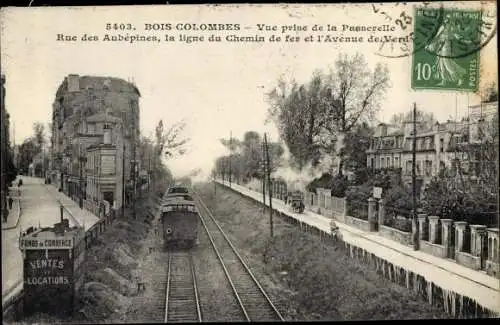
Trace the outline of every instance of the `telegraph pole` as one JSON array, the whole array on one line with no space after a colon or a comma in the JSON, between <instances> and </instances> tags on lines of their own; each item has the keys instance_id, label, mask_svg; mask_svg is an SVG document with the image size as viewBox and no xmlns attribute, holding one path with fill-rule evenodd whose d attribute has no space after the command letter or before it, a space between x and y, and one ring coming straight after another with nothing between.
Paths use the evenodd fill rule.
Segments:
<instances>
[{"instance_id":1,"label":"telegraph pole","mask_svg":"<svg viewBox=\"0 0 500 325\"><path fill-rule=\"evenodd\" d=\"M232 172L231 160L232 152L232 131L230 131L229 148L230 146L229 163L229 186L231 189L231 184L232 180L231 176Z\"/></svg>"},{"instance_id":2,"label":"telegraph pole","mask_svg":"<svg viewBox=\"0 0 500 325\"><path fill-rule=\"evenodd\" d=\"M412 212L413 216L413 222L415 231L413 241L413 246L414 250L419 250L419 226L417 220L417 214L416 207L417 203L416 192L416 137L416 116L417 118L416 109L416 103L414 103L413 112L413 127L412 150L412 193L413 207Z\"/></svg>"},{"instance_id":3,"label":"telegraph pole","mask_svg":"<svg viewBox=\"0 0 500 325\"><path fill-rule=\"evenodd\" d=\"M266 158L266 154L265 149L264 142L262 142L262 163L261 165L263 178L262 176L262 185L263 203L263 210L265 213L266 201L265 188L266 170L266 162L265 164Z\"/></svg>"},{"instance_id":4,"label":"telegraph pole","mask_svg":"<svg viewBox=\"0 0 500 325\"><path fill-rule=\"evenodd\" d=\"M217 186L216 181L216 171L214 168L213 175L214 191L214 204L216 208L217 205L217 194L216 190Z\"/></svg>"},{"instance_id":5,"label":"telegraph pole","mask_svg":"<svg viewBox=\"0 0 500 325\"><path fill-rule=\"evenodd\" d=\"M270 221L270 233L272 238L273 236L273 217L272 198L272 190L270 174L271 174L271 170L270 157L268 148L267 137L265 132L264 134L264 141L266 157L266 168L268 184L269 201Z\"/></svg>"},{"instance_id":6,"label":"telegraph pole","mask_svg":"<svg viewBox=\"0 0 500 325\"><path fill-rule=\"evenodd\" d=\"M122 139L123 143L122 166L122 218L124 218L125 214L125 139L123 135Z\"/></svg>"}]
</instances>

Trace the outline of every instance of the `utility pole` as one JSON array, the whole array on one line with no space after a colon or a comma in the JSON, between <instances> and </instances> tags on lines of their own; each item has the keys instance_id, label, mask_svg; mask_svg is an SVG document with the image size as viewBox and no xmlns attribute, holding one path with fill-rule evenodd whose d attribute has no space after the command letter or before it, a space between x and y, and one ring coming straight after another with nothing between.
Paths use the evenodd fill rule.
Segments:
<instances>
[{"instance_id":1,"label":"utility pole","mask_svg":"<svg viewBox=\"0 0 500 325\"><path fill-rule=\"evenodd\" d=\"M125 143L124 132L122 135L122 142L123 146L122 155L122 218L124 218L125 214Z\"/></svg>"},{"instance_id":2,"label":"utility pole","mask_svg":"<svg viewBox=\"0 0 500 325\"><path fill-rule=\"evenodd\" d=\"M270 174L271 174L271 170L270 157L268 148L267 137L265 132L264 134L264 141L266 157L266 166L268 185L269 201L270 221L270 233L272 238L273 236L273 217L272 198L272 190Z\"/></svg>"},{"instance_id":3,"label":"utility pole","mask_svg":"<svg viewBox=\"0 0 500 325\"><path fill-rule=\"evenodd\" d=\"M216 171L214 168L213 175L214 191L214 204L216 208L217 205L217 195L216 188L217 190L216 177Z\"/></svg>"},{"instance_id":4,"label":"utility pole","mask_svg":"<svg viewBox=\"0 0 500 325\"><path fill-rule=\"evenodd\" d=\"M419 250L419 226L417 220L417 214L416 207L417 203L416 192L416 137L416 116L417 118L416 109L416 103L414 103L413 112L413 127L412 150L412 193L413 207L412 212L413 216L413 222L415 231L413 241L413 246L414 250Z\"/></svg>"},{"instance_id":5,"label":"utility pole","mask_svg":"<svg viewBox=\"0 0 500 325\"><path fill-rule=\"evenodd\" d=\"M232 172L231 160L232 152L232 131L230 131L229 148L230 148L229 161L229 186L231 189L231 184L232 180L231 176Z\"/></svg>"},{"instance_id":6,"label":"utility pole","mask_svg":"<svg viewBox=\"0 0 500 325\"><path fill-rule=\"evenodd\" d=\"M265 149L264 142L262 142L262 161L261 165L263 178L262 176L262 185L263 203L263 210L265 213L266 203L265 187L266 171L266 162L265 164L266 158L266 154Z\"/></svg>"}]
</instances>

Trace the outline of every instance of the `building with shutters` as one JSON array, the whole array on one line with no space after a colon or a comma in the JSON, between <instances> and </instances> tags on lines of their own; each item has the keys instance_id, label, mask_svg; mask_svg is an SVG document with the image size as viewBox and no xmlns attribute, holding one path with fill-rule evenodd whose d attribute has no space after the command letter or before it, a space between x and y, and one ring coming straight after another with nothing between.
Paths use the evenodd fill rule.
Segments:
<instances>
[{"instance_id":1,"label":"building with shutters","mask_svg":"<svg viewBox=\"0 0 500 325\"><path fill-rule=\"evenodd\" d=\"M125 195L124 184L132 184L136 177L135 161L138 156L139 132L139 91L134 84L117 78L108 77L82 76L71 74L66 77L57 90L53 106L51 168L50 177L53 184L58 186L63 192L86 208L97 214L101 201L106 199L115 210L123 206Z\"/></svg>"},{"instance_id":2,"label":"building with shutters","mask_svg":"<svg viewBox=\"0 0 500 325\"><path fill-rule=\"evenodd\" d=\"M497 118L498 102L469 106L470 113L468 117L458 121L448 121L444 123L436 123L430 128L426 128L417 122L416 133L416 168L417 182L423 186L445 168L457 171L459 167L462 175L473 179L478 176L482 169L479 163L481 152L485 149L481 145L488 139L484 134L486 124ZM383 123L379 124L376 129L367 152L367 166L374 169L391 168L401 168L403 181L409 185L411 184L412 169L413 125L412 121L407 121L400 125L391 125ZM490 142L498 142L498 133L495 134ZM473 147L483 148L471 155Z\"/></svg>"}]
</instances>

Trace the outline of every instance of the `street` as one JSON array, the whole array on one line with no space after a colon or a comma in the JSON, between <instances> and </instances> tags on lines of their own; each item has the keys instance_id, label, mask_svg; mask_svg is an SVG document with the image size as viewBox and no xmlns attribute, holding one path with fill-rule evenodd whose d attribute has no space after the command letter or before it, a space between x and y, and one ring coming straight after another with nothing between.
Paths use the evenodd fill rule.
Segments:
<instances>
[{"instance_id":1,"label":"street","mask_svg":"<svg viewBox=\"0 0 500 325\"><path fill-rule=\"evenodd\" d=\"M47 189L42 179L23 176L20 176L23 181L21 189L21 208L22 210L18 227L10 230L2 230L2 297L17 284L22 281L23 275L23 269L22 256L18 247L20 230L25 230L31 226L38 227L39 225L42 227L51 226L55 223L60 221L59 205L57 201Z\"/></svg>"}]
</instances>

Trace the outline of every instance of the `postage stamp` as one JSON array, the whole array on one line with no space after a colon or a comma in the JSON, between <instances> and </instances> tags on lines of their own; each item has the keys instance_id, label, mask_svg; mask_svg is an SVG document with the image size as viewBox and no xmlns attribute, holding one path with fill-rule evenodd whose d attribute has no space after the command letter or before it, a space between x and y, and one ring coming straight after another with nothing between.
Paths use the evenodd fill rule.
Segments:
<instances>
[{"instance_id":1,"label":"postage stamp","mask_svg":"<svg viewBox=\"0 0 500 325\"><path fill-rule=\"evenodd\" d=\"M389 58L401 58L408 57L425 47L433 38L441 25L442 19L443 8L434 6L435 10L425 11L425 15L420 17L420 28L414 30L415 19L412 14L415 12L414 8L415 4L400 3L392 4L386 3L384 8L382 4L372 4L373 12L382 16L391 24L395 27L395 30L401 33L399 39L405 42L394 42L392 38L385 41L380 42L378 50L375 54L382 57ZM425 2L421 5L424 9L431 5L429 2ZM419 36L414 44L411 43L415 38L414 33L419 33Z\"/></svg>"},{"instance_id":2,"label":"postage stamp","mask_svg":"<svg viewBox=\"0 0 500 325\"><path fill-rule=\"evenodd\" d=\"M478 86L479 76L479 52L482 46L489 40L480 36L487 34L483 30L489 26L482 18L484 13L479 10L475 11L454 9L418 8L415 12L415 26L413 42L414 48L419 49L413 53L411 76L412 89L434 89L468 91L475 92ZM429 30L429 17L441 17L437 31L434 23ZM429 33L435 34L429 39Z\"/></svg>"}]
</instances>

